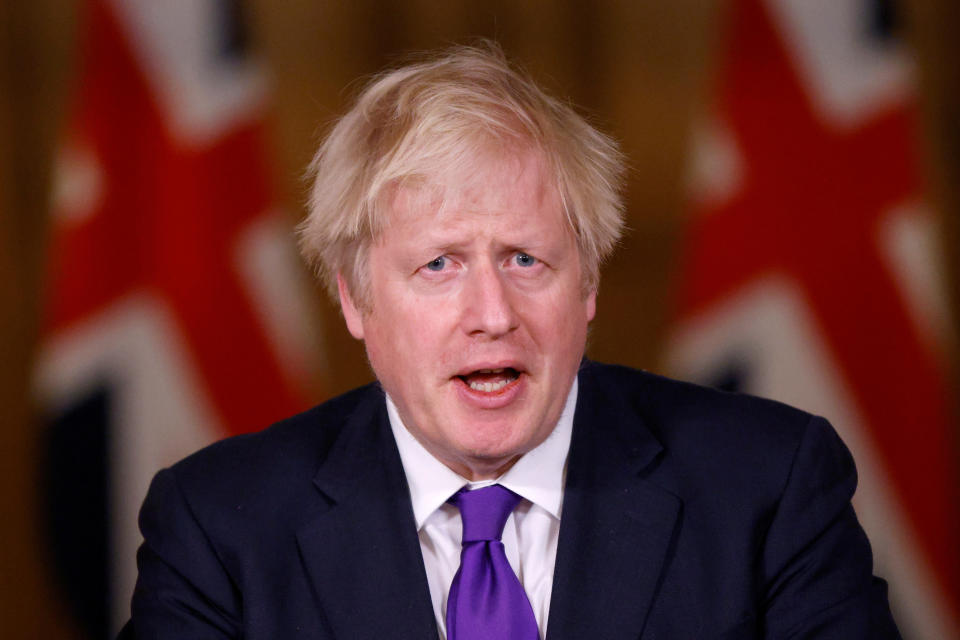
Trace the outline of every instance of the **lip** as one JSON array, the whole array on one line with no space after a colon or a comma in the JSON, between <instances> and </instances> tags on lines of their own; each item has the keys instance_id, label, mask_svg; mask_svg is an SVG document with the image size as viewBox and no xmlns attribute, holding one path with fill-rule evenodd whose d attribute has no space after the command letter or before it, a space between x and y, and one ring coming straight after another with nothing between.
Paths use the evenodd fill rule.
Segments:
<instances>
[{"instance_id":1,"label":"lip","mask_svg":"<svg viewBox=\"0 0 960 640\"><path fill-rule=\"evenodd\" d=\"M480 370L515 369L520 374L527 372L524 367L518 360L500 360L492 361L481 361L467 365L454 373L454 377L465 376Z\"/></svg>"},{"instance_id":2,"label":"lip","mask_svg":"<svg viewBox=\"0 0 960 640\"><path fill-rule=\"evenodd\" d=\"M518 370L518 375L516 379L507 384L504 388L494 392L486 392L474 390L459 376L464 374L459 374L452 379L459 398L470 407L486 410L491 410L503 408L514 402L524 391L527 385L527 375L523 370ZM469 369L468 373L481 369L490 369L507 368L511 365L504 366L483 366Z\"/></svg>"}]
</instances>

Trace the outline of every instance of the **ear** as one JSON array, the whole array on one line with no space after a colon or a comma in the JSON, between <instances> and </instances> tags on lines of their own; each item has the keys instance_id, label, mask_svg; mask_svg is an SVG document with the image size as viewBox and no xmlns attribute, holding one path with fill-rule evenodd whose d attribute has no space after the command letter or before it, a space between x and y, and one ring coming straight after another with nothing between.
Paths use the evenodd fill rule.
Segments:
<instances>
[{"instance_id":1,"label":"ear","mask_svg":"<svg viewBox=\"0 0 960 640\"><path fill-rule=\"evenodd\" d=\"M337 281L339 297L341 308L348 330L354 338L362 341L364 337L363 320L363 314L354 303L350 294L348 286L341 273L337 273Z\"/></svg>"},{"instance_id":2,"label":"ear","mask_svg":"<svg viewBox=\"0 0 960 640\"><path fill-rule=\"evenodd\" d=\"M596 289L591 289L588 293L585 300L587 321L590 322L594 319L596 312L596 301L597 293Z\"/></svg>"}]
</instances>

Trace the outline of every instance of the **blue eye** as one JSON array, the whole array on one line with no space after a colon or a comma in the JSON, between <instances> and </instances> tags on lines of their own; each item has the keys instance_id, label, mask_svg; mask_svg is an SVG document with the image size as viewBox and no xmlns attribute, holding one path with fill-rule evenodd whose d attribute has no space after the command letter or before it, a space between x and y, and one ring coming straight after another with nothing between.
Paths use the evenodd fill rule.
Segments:
<instances>
[{"instance_id":1,"label":"blue eye","mask_svg":"<svg viewBox=\"0 0 960 640\"><path fill-rule=\"evenodd\" d=\"M439 256L429 262L425 265L428 270L435 271L442 271L446 264L447 259L443 256Z\"/></svg>"},{"instance_id":2,"label":"blue eye","mask_svg":"<svg viewBox=\"0 0 960 640\"><path fill-rule=\"evenodd\" d=\"M524 267L528 267L533 266L537 262L536 258L524 253L518 253L515 258L516 263L520 266Z\"/></svg>"}]
</instances>

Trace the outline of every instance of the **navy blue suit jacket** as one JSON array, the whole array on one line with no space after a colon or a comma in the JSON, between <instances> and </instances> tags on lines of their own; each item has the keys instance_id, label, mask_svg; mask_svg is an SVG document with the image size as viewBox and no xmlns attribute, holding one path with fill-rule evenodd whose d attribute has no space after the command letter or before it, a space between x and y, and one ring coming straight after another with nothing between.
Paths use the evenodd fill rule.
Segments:
<instances>
[{"instance_id":1,"label":"navy blue suit jacket","mask_svg":"<svg viewBox=\"0 0 960 640\"><path fill-rule=\"evenodd\" d=\"M857 482L852 458L827 421L777 403L714 391L628 369L586 362L581 368L548 627L548 639L832 638L845 640L899 637L889 612L885 583L873 577L870 547L849 503ZM368 639L438 638L404 472L389 426L382 390L371 384L258 433L220 442L157 474L139 517L145 541L138 554L139 577L124 638Z\"/></svg>"}]
</instances>

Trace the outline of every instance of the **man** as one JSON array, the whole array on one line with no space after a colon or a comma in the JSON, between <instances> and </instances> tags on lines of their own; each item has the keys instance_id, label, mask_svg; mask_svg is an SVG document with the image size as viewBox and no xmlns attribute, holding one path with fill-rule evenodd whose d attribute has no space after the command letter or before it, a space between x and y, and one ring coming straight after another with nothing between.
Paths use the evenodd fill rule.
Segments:
<instances>
[{"instance_id":1,"label":"man","mask_svg":"<svg viewBox=\"0 0 960 640\"><path fill-rule=\"evenodd\" d=\"M256 434L225 440L157 474L141 513L140 575L125 636L141 638L693 638L896 638L883 582L872 577L870 548L850 505L857 477L849 454L826 421L773 402L715 392L636 371L583 361L587 329L594 316L599 266L617 241L622 224L620 193L621 157L611 141L510 67L494 47L460 48L375 78L326 138L315 158L310 213L300 232L304 251L337 299L352 336L363 341L378 381Z\"/></svg>"}]
</instances>

